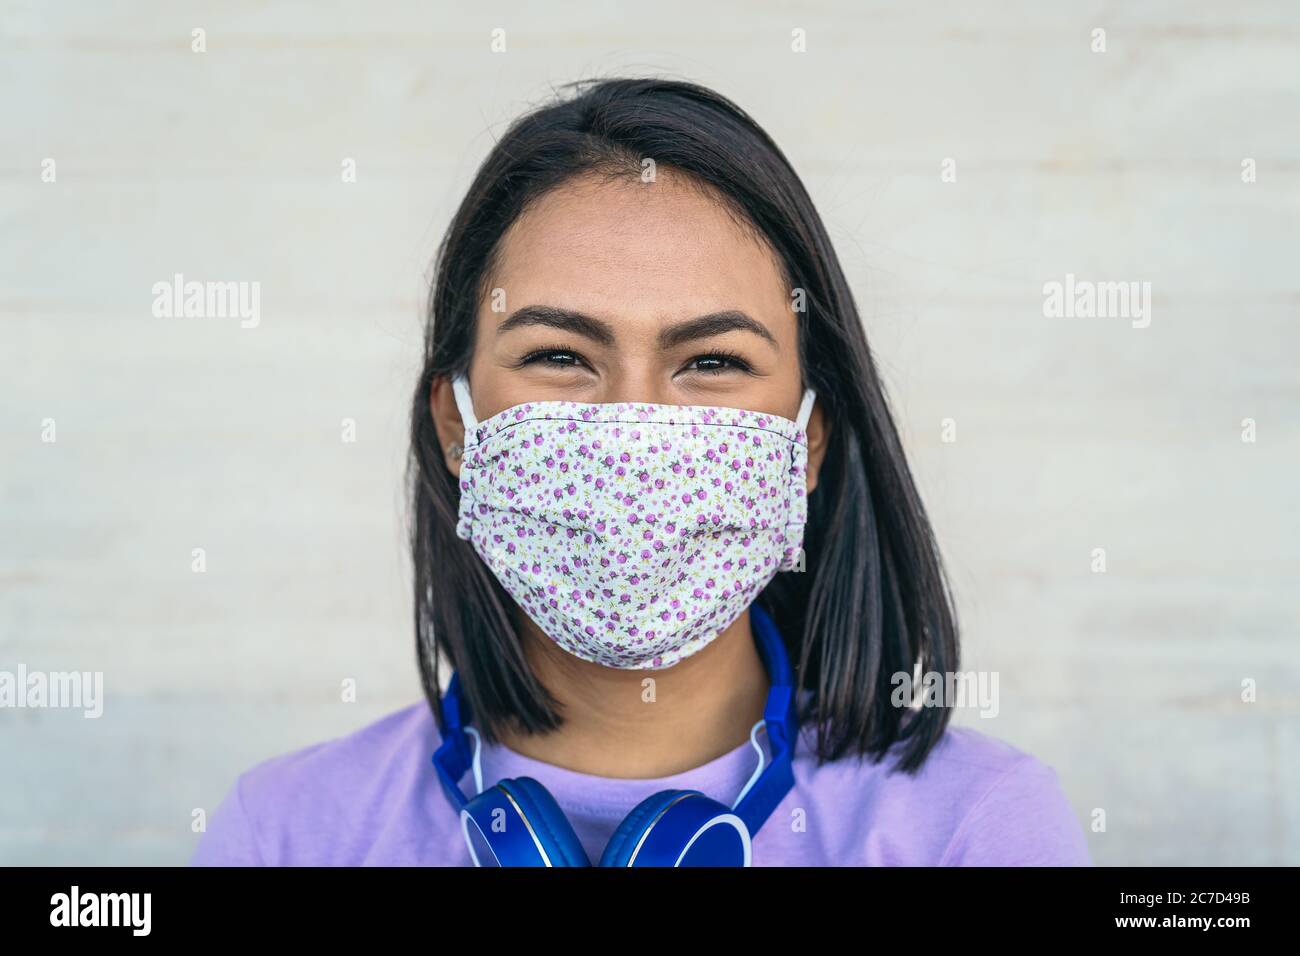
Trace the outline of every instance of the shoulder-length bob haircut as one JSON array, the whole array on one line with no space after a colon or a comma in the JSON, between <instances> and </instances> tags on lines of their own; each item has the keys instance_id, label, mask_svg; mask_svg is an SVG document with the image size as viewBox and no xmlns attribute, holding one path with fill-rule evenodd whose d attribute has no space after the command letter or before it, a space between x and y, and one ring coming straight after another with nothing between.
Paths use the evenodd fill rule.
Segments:
<instances>
[{"instance_id":1,"label":"shoulder-length bob haircut","mask_svg":"<svg viewBox=\"0 0 1300 956\"><path fill-rule=\"evenodd\" d=\"M456 537L459 485L447 467L430 412L433 380L469 369L477 313L500 238L536 198L581 175L641 177L643 158L690 175L766 237L785 273L787 289L803 289L806 311L797 315L801 368L832 425L817 488L810 497L804 547L806 570L779 574L756 599L774 618L797 669L801 722L816 724L818 762L857 752L878 762L897 742L897 768L914 773L942 734L952 712L946 705L913 709L890 700L900 674L957 670L958 646L955 612L933 535L907 463L849 287L818 213L786 157L754 120L725 97L697 85L668 79L584 80L562 87L558 99L516 119L481 164L439 247L427 318L423 367L414 391L409 475L417 652L422 682L439 727L444 732L438 671L444 654L455 668L479 732L493 742L503 726L529 734L560 727L559 704L530 670L513 622L514 604L469 543Z\"/></svg>"}]
</instances>

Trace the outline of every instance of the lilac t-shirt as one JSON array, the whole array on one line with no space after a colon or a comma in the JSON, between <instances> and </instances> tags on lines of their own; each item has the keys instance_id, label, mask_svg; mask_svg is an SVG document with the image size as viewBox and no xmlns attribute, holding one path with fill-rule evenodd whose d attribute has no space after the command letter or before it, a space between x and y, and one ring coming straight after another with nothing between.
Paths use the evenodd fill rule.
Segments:
<instances>
[{"instance_id":1,"label":"lilac t-shirt","mask_svg":"<svg viewBox=\"0 0 1300 956\"><path fill-rule=\"evenodd\" d=\"M755 866L1091 865L1083 829L1050 766L1002 741L969 728L950 726L917 775L886 772L894 752L878 764L854 756L817 766L812 750L813 727L803 727L794 762L795 784L751 842ZM385 717L353 733L263 761L242 774L213 815L191 861L193 865L310 865L471 866L457 815L441 790L431 759L440 737L428 704L422 701ZM567 816L593 863L624 816L645 797L662 789L695 789L729 805L738 798L756 767L758 755L749 741L693 770L657 779L604 778L557 767L485 742L479 758L485 788L506 777L531 776L547 787ZM476 792L472 772L459 783L468 797ZM756 735L766 754L766 734Z\"/></svg>"}]
</instances>

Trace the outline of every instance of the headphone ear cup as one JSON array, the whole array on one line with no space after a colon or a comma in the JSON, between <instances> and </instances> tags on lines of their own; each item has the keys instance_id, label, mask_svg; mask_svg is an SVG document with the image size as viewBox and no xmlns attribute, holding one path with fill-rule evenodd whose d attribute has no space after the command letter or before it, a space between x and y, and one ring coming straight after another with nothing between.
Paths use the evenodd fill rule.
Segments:
<instances>
[{"instance_id":1,"label":"headphone ear cup","mask_svg":"<svg viewBox=\"0 0 1300 956\"><path fill-rule=\"evenodd\" d=\"M749 866L751 861L751 838L745 823L727 806L695 790L669 790L653 794L633 809L612 835L600 862L601 867L673 867L684 866L739 867Z\"/></svg>"},{"instance_id":2,"label":"headphone ear cup","mask_svg":"<svg viewBox=\"0 0 1300 956\"><path fill-rule=\"evenodd\" d=\"M601 867L750 866L751 840L747 827L731 808L695 790L667 790L652 795L634 808L614 832L601 859Z\"/></svg>"},{"instance_id":3,"label":"headphone ear cup","mask_svg":"<svg viewBox=\"0 0 1300 956\"><path fill-rule=\"evenodd\" d=\"M590 867L590 861L572 826L554 798L542 784L530 776L501 780L497 785L508 793L518 804L537 839L542 845L552 866L579 867Z\"/></svg>"},{"instance_id":4,"label":"headphone ear cup","mask_svg":"<svg viewBox=\"0 0 1300 956\"><path fill-rule=\"evenodd\" d=\"M461 827L476 867L498 867L544 866L545 862L530 838L515 803L499 785L494 785L469 799L461 812Z\"/></svg>"},{"instance_id":5,"label":"headphone ear cup","mask_svg":"<svg viewBox=\"0 0 1300 956\"><path fill-rule=\"evenodd\" d=\"M599 863L599 867L626 867L630 858L635 851L647 824L653 822L665 808L686 791L666 790L651 795L633 808L610 837Z\"/></svg>"}]
</instances>

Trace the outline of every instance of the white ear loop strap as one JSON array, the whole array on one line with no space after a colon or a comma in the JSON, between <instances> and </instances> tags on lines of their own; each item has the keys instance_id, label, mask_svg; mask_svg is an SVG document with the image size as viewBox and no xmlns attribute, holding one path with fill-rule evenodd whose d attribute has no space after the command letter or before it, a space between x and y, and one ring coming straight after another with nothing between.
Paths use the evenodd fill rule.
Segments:
<instances>
[{"instance_id":1,"label":"white ear loop strap","mask_svg":"<svg viewBox=\"0 0 1300 956\"><path fill-rule=\"evenodd\" d=\"M478 422L475 416L467 380L463 374L458 374L453 381L453 392L466 432L465 440L467 444L471 440L472 432L478 427Z\"/></svg>"},{"instance_id":2,"label":"white ear loop strap","mask_svg":"<svg viewBox=\"0 0 1300 956\"><path fill-rule=\"evenodd\" d=\"M805 430L810 417L811 411L815 401L816 395L815 390L806 387L796 422L801 429Z\"/></svg>"}]
</instances>

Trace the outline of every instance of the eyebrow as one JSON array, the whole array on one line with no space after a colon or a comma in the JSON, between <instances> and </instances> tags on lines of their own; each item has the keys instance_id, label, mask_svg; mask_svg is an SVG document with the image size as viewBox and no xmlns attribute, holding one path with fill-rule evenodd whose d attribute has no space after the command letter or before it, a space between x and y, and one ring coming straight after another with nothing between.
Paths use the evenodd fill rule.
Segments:
<instances>
[{"instance_id":1,"label":"eyebrow","mask_svg":"<svg viewBox=\"0 0 1300 956\"><path fill-rule=\"evenodd\" d=\"M498 326L497 334L528 326L543 326L558 329L582 336L605 346L616 345L616 337L613 329L608 323L576 311L548 306L532 305L520 308ZM703 315L665 327L659 332L658 343L661 349L669 349L694 340L711 337L733 331L743 331L758 335L774 347L778 347L776 339L766 327L742 311L736 310L724 310Z\"/></svg>"}]
</instances>

